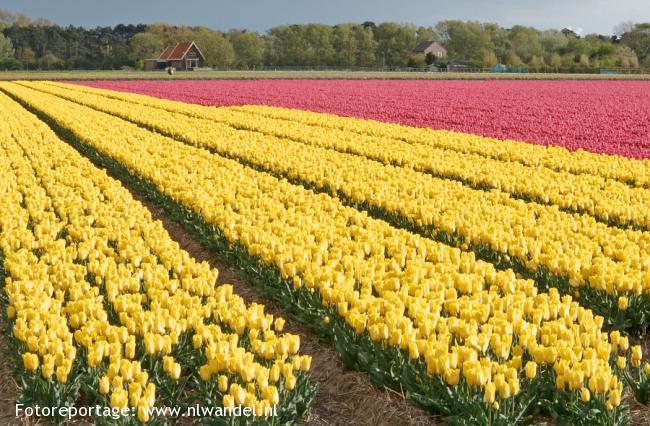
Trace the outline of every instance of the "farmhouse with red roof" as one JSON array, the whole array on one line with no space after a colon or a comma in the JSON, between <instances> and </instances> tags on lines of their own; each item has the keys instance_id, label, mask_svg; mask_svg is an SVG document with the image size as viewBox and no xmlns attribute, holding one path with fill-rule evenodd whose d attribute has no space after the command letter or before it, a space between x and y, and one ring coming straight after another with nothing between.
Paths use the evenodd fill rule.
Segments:
<instances>
[{"instance_id":1,"label":"farmhouse with red roof","mask_svg":"<svg viewBox=\"0 0 650 426\"><path fill-rule=\"evenodd\" d=\"M149 59L145 60L145 70L165 69L171 67L179 70L190 70L196 68L204 67L205 60L204 56L196 44L193 42L180 42L175 45L169 46L163 51L157 59Z\"/></svg>"}]
</instances>

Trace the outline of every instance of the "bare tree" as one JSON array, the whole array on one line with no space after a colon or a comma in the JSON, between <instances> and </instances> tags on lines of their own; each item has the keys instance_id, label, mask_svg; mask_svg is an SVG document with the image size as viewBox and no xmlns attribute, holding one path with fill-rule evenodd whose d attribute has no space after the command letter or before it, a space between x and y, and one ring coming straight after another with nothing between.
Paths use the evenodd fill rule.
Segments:
<instances>
[{"instance_id":1,"label":"bare tree","mask_svg":"<svg viewBox=\"0 0 650 426\"><path fill-rule=\"evenodd\" d=\"M623 35L625 33L632 31L635 27L635 23L631 21L626 21L620 23L615 26L613 30L613 34L619 36Z\"/></svg>"}]
</instances>

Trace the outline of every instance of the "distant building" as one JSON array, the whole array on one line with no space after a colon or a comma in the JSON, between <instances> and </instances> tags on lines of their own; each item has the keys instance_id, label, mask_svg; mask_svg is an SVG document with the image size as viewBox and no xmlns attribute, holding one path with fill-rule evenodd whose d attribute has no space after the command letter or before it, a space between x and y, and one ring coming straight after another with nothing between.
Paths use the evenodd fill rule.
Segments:
<instances>
[{"instance_id":1,"label":"distant building","mask_svg":"<svg viewBox=\"0 0 650 426\"><path fill-rule=\"evenodd\" d=\"M175 45L167 47L160 55L157 59L149 59L145 60L145 70L165 69L169 67L172 67L178 70L188 70L203 67L205 63L205 57L195 43L193 42L180 42Z\"/></svg>"},{"instance_id":2,"label":"distant building","mask_svg":"<svg viewBox=\"0 0 650 426\"><path fill-rule=\"evenodd\" d=\"M445 48L437 42L433 41L425 41L417 45L412 51L412 55L421 55L425 56L430 53L437 58L444 58L447 56L447 52Z\"/></svg>"}]
</instances>

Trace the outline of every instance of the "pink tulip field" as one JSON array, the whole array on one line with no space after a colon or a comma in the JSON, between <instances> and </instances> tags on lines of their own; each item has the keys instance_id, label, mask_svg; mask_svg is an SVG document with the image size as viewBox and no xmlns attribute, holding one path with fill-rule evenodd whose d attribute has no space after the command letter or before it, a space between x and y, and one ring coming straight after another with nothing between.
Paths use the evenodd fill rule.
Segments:
<instances>
[{"instance_id":1,"label":"pink tulip field","mask_svg":"<svg viewBox=\"0 0 650 426\"><path fill-rule=\"evenodd\" d=\"M90 86L144 94L198 104L219 106L251 104L276 106L301 109L437 129L445 129L504 139L511 139L538 144L563 146L570 150L582 149L593 152L622 155L633 158L650 158L650 84L640 81L479 81L287 80L282 81L262 80L258 81L98 81L81 83Z\"/></svg>"}]
</instances>

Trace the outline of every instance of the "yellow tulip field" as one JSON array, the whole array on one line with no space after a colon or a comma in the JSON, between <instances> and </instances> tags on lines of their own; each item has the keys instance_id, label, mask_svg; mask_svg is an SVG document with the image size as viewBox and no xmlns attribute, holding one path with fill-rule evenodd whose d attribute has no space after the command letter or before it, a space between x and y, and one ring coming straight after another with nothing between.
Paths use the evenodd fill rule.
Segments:
<instances>
[{"instance_id":1,"label":"yellow tulip field","mask_svg":"<svg viewBox=\"0 0 650 426\"><path fill-rule=\"evenodd\" d=\"M196 370L197 398L220 398L224 405L247 404L263 414L265 406L279 404L279 415L287 422L300 413L300 401L313 391L308 379L311 357L299 355L299 336L281 333L283 320L265 313L262 305L246 305L229 284L217 284L218 271L192 259L123 187L62 141L43 123L2 93L0 107L5 114L0 125L0 166L3 178L0 247L2 251L6 311L25 389L25 403L32 399L51 406L74 402L80 391L111 407L134 407L141 422L148 422L146 407L178 397L192 368ZM208 382L219 379L218 391L213 389Z\"/></svg>"},{"instance_id":2,"label":"yellow tulip field","mask_svg":"<svg viewBox=\"0 0 650 426\"><path fill-rule=\"evenodd\" d=\"M267 313L260 303L247 304L213 267L188 255L126 188L138 193L185 227L196 240L241 273L288 316L311 327L333 347L344 365L366 372L375 385L398 390L410 403L441 416L448 424L511 425L551 420L558 424L630 425L629 405L650 403L650 365L645 360L645 333L650 323L650 161L549 147L443 130L434 130L271 106L211 107L61 82L0 82L0 260L1 306L22 402L70 406L81 400L135 412L124 424L166 422L150 414L149 407L196 403L254 408L255 416L226 418L220 424L299 424L318 390L310 376L311 358L300 351L300 337L283 332L284 319Z\"/></svg>"}]
</instances>

